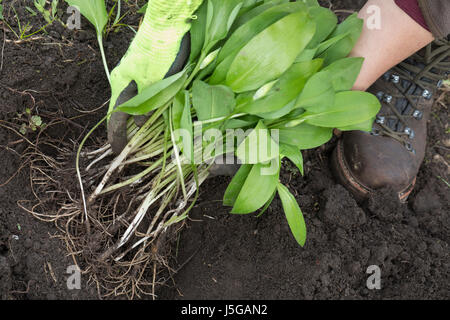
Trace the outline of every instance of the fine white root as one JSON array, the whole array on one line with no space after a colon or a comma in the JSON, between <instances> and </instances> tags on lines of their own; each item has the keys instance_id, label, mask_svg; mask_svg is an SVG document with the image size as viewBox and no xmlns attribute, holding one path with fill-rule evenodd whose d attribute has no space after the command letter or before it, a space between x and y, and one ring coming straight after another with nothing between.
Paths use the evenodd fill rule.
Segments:
<instances>
[{"instance_id":1,"label":"fine white root","mask_svg":"<svg viewBox=\"0 0 450 320\"><path fill-rule=\"evenodd\" d=\"M97 163L109 156L113 154L112 150L110 149L109 149L99 157L93 161L87 166L85 170L88 171Z\"/></svg>"},{"instance_id":2,"label":"fine white root","mask_svg":"<svg viewBox=\"0 0 450 320\"><path fill-rule=\"evenodd\" d=\"M134 233L138 227L148 210L151 205L153 204L164 195L174 187L177 181L174 181L163 191L158 194L157 190L151 190L146 198L139 208L136 216L133 221L124 234L118 243L117 248L122 247L126 243L127 243L130 238Z\"/></svg>"}]
</instances>

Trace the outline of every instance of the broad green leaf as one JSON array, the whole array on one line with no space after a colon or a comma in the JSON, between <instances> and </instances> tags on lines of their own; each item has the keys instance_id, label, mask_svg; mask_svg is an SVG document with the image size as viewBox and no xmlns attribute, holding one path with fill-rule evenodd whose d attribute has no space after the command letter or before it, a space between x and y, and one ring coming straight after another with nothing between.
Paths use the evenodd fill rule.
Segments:
<instances>
[{"instance_id":1,"label":"broad green leaf","mask_svg":"<svg viewBox=\"0 0 450 320\"><path fill-rule=\"evenodd\" d=\"M271 25L287 15L305 8L301 3L285 3L268 9L257 15L241 26L231 35L223 47L218 57L218 61L219 63L226 59L227 57L234 56L252 39L258 34ZM266 7L264 5L260 7Z\"/></svg>"},{"instance_id":2,"label":"broad green leaf","mask_svg":"<svg viewBox=\"0 0 450 320\"><path fill-rule=\"evenodd\" d=\"M220 84L224 83L231 66L237 55L244 46L259 33L277 21L289 14L304 9L304 5L297 3L287 3L273 7L255 17L240 27L235 31L227 41L221 50L217 59L218 65L211 77L209 81L210 84Z\"/></svg>"},{"instance_id":3,"label":"broad green leaf","mask_svg":"<svg viewBox=\"0 0 450 320\"><path fill-rule=\"evenodd\" d=\"M331 64L322 70L325 72L329 71L334 89L336 92L343 91L347 91L352 89L361 70L365 58L350 57L339 60Z\"/></svg>"},{"instance_id":4,"label":"broad green leaf","mask_svg":"<svg viewBox=\"0 0 450 320\"><path fill-rule=\"evenodd\" d=\"M297 242L303 247L305 245L307 232L306 225L303 215L299 206L295 198L283 184L279 183L277 185L277 190L281 200L286 217L292 233Z\"/></svg>"},{"instance_id":5,"label":"broad green leaf","mask_svg":"<svg viewBox=\"0 0 450 320\"><path fill-rule=\"evenodd\" d=\"M364 122L353 125L352 125L345 127L339 127L338 129L341 131L363 131L368 132L372 131L373 125L375 119L373 118L370 119L365 121Z\"/></svg>"},{"instance_id":6,"label":"broad green leaf","mask_svg":"<svg viewBox=\"0 0 450 320\"><path fill-rule=\"evenodd\" d=\"M317 51L317 48L313 49L306 49L301 52L296 58L294 63L305 62L312 60L313 60L316 55Z\"/></svg>"},{"instance_id":7,"label":"broad green leaf","mask_svg":"<svg viewBox=\"0 0 450 320\"><path fill-rule=\"evenodd\" d=\"M205 42L204 49L208 51L218 42L224 39L227 35L243 4L242 0L229 0L225 1L221 0L207 0L208 3L207 8L207 13Z\"/></svg>"},{"instance_id":8,"label":"broad green leaf","mask_svg":"<svg viewBox=\"0 0 450 320\"><path fill-rule=\"evenodd\" d=\"M133 115L143 115L168 103L181 89L187 79L187 75L184 71L155 83L146 88L136 96L118 107L117 110Z\"/></svg>"},{"instance_id":9,"label":"broad green leaf","mask_svg":"<svg viewBox=\"0 0 450 320\"><path fill-rule=\"evenodd\" d=\"M301 151L301 150L294 146L285 144L281 144L280 146L280 150L283 157L285 156L286 157L293 163L297 166L302 175L304 175L303 158Z\"/></svg>"},{"instance_id":10,"label":"broad green leaf","mask_svg":"<svg viewBox=\"0 0 450 320\"><path fill-rule=\"evenodd\" d=\"M355 44L351 41L351 37L352 36L348 35L343 38L343 39L339 41L324 52L319 57L324 59L324 65L326 66L338 60L348 56L353 48Z\"/></svg>"},{"instance_id":11,"label":"broad green leaf","mask_svg":"<svg viewBox=\"0 0 450 320\"><path fill-rule=\"evenodd\" d=\"M311 49L315 48L329 36L333 31L336 28L338 20L336 15L330 10L326 8L318 6L320 7L314 7L309 10L310 13L316 23L317 27L316 32L310 43L308 44L307 48Z\"/></svg>"},{"instance_id":12,"label":"broad green leaf","mask_svg":"<svg viewBox=\"0 0 450 320\"><path fill-rule=\"evenodd\" d=\"M254 129L242 142L238 147L236 151L236 155L242 163L247 164L251 164L264 163L275 158L278 158L280 154L279 151L279 147L277 142L272 139L271 133L261 120Z\"/></svg>"},{"instance_id":13,"label":"broad green leaf","mask_svg":"<svg viewBox=\"0 0 450 320\"><path fill-rule=\"evenodd\" d=\"M267 113L259 114L258 116L264 119L271 120L282 118L284 116L288 114L294 109L296 100L293 100L285 106L275 111Z\"/></svg>"},{"instance_id":14,"label":"broad green leaf","mask_svg":"<svg viewBox=\"0 0 450 320\"><path fill-rule=\"evenodd\" d=\"M259 217L263 215L268 209L273 201L277 193L275 189L272 195L261 210L258 214L257 217Z\"/></svg>"},{"instance_id":15,"label":"broad green leaf","mask_svg":"<svg viewBox=\"0 0 450 320\"><path fill-rule=\"evenodd\" d=\"M317 47L316 54L315 56L317 57L321 57L323 54L325 52L330 48L337 44L338 43L342 40L349 36L349 33L344 33L346 34L340 34L327 40L323 42Z\"/></svg>"},{"instance_id":16,"label":"broad green leaf","mask_svg":"<svg viewBox=\"0 0 450 320\"><path fill-rule=\"evenodd\" d=\"M280 144L286 144L296 146L298 149L303 150L312 149L320 146L328 142L332 138L333 130L332 128L317 127L303 123L296 126L288 128L283 127L279 127L279 140Z\"/></svg>"},{"instance_id":17,"label":"broad green leaf","mask_svg":"<svg viewBox=\"0 0 450 320\"><path fill-rule=\"evenodd\" d=\"M340 59L347 57L355 45L359 38L363 28L363 20L358 18L356 13L347 18L344 22L339 25L330 37L337 37L344 34L348 34L344 38L333 45L323 52L320 57L325 59L325 65L328 65Z\"/></svg>"},{"instance_id":18,"label":"broad green leaf","mask_svg":"<svg viewBox=\"0 0 450 320\"><path fill-rule=\"evenodd\" d=\"M206 34L206 25L207 5L207 1L204 1L195 14L197 18L193 20L191 24L190 35L191 33L191 52L189 60L190 62L194 62L199 56L204 45L205 38Z\"/></svg>"},{"instance_id":19,"label":"broad green leaf","mask_svg":"<svg viewBox=\"0 0 450 320\"><path fill-rule=\"evenodd\" d=\"M263 114L275 112L287 106L292 100L296 99L305 86L307 80L319 70L322 65L322 60L317 59L311 61L303 62L294 64L281 76L279 80L272 88L267 95L259 99L251 101L245 105L244 105L239 108L239 112L243 112L262 116Z\"/></svg>"},{"instance_id":20,"label":"broad green leaf","mask_svg":"<svg viewBox=\"0 0 450 320\"><path fill-rule=\"evenodd\" d=\"M321 71L310 78L306 84L303 90L296 103L295 108L302 108L308 111L316 113L325 111L329 108L333 106L335 97L335 91L333 87L331 79L332 75L329 71Z\"/></svg>"},{"instance_id":21,"label":"broad green leaf","mask_svg":"<svg viewBox=\"0 0 450 320\"><path fill-rule=\"evenodd\" d=\"M230 33L234 33L237 29L247 22L263 13L266 10L273 7L275 5L271 3L262 3L259 5L255 5L251 7L245 9L241 9L241 11L236 20L233 26L230 30Z\"/></svg>"},{"instance_id":22,"label":"broad green leaf","mask_svg":"<svg viewBox=\"0 0 450 320\"><path fill-rule=\"evenodd\" d=\"M221 62L219 64L217 60L218 64L213 73L208 81L210 84L215 85L220 84L224 84L226 80L226 77L231 66L235 58L235 56L231 55Z\"/></svg>"},{"instance_id":23,"label":"broad green leaf","mask_svg":"<svg viewBox=\"0 0 450 320\"><path fill-rule=\"evenodd\" d=\"M72 6L76 6L79 10L81 14L91 22L94 26L98 35L101 35L108 21L108 15L105 4L105 0L66 0L67 3Z\"/></svg>"},{"instance_id":24,"label":"broad green leaf","mask_svg":"<svg viewBox=\"0 0 450 320\"><path fill-rule=\"evenodd\" d=\"M232 214L248 214L256 211L262 207L271 197L276 188L279 177L280 162L278 159L274 159L268 164L259 164L253 165L251 170L241 189L232 209Z\"/></svg>"},{"instance_id":25,"label":"broad green leaf","mask_svg":"<svg viewBox=\"0 0 450 320\"><path fill-rule=\"evenodd\" d=\"M227 85L231 87L236 93L254 90L269 82L274 80L279 77L292 65L296 58L309 42L314 34L315 30L315 22L310 19L306 11L304 10L288 15L264 30L252 39L238 54L231 65L226 80ZM296 38L296 42L291 40Z\"/></svg>"},{"instance_id":26,"label":"broad green leaf","mask_svg":"<svg viewBox=\"0 0 450 320\"><path fill-rule=\"evenodd\" d=\"M224 129L237 129L250 127L254 127L261 119L260 117L254 116L246 115L248 116L244 116L237 119L231 119L225 122Z\"/></svg>"},{"instance_id":27,"label":"broad green leaf","mask_svg":"<svg viewBox=\"0 0 450 320\"><path fill-rule=\"evenodd\" d=\"M223 202L224 206L234 206L236 200L253 166L248 164L243 164L233 178L228 186L224 196Z\"/></svg>"},{"instance_id":28,"label":"broad green leaf","mask_svg":"<svg viewBox=\"0 0 450 320\"><path fill-rule=\"evenodd\" d=\"M374 118L379 111L381 107L380 101L373 95L367 92L351 91L347 91L336 94L334 106L321 113L315 114L308 112L302 115L302 117L306 123L317 126L333 128L344 127L361 123L369 119Z\"/></svg>"},{"instance_id":29,"label":"broad green leaf","mask_svg":"<svg viewBox=\"0 0 450 320\"><path fill-rule=\"evenodd\" d=\"M363 27L363 23L364 23L363 19L358 18L357 13L355 13L346 18L342 23L338 25L335 31L331 34L330 38L332 38L341 34L346 34L348 33L350 35L351 41L355 45L360 36Z\"/></svg>"},{"instance_id":30,"label":"broad green leaf","mask_svg":"<svg viewBox=\"0 0 450 320\"><path fill-rule=\"evenodd\" d=\"M212 86L200 80L196 80L193 85L192 90L192 97L193 105L197 113L197 116L200 121L208 120L230 115L235 106L235 100L233 91L229 88L222 85Z\"/></svg>"}]
</instances>

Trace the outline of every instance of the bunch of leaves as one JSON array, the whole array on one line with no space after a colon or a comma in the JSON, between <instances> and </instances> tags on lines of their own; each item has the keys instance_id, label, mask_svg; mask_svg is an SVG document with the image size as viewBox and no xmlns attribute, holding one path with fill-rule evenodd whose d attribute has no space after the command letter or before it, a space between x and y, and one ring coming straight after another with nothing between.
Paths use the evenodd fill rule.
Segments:
<instances>
[{"instance_id":1,"label":"bunch of leaves","mask_svg":"<svg viewBox=\"0 0 450 320\"><path fill-rule=\"evenodd\" d=\"M232 180L224 196L224 205L232 207L233 214L247 214L266 209L278 193L280 198L291 230L298 243L303 246L306 238L306 228L302 212L294 197L280 181L280 171L283 158L291 160L303 175L303 162L302 151L323 145L331 139L333 129L370 131L375 116L381 105L376 97L366 92L351 91L362 66L363 58L347 58L360 35L363 23L356 15L352 15L339 25L334 12L319 6L315 0L293 2L278 0L259 1L255 0L206 0L197 12L191 28L191 53L188 66L180 73L149 86L137 96L120 106L118 110L134 115L143 115L151 111L164 109L165 120L172 128L180 128L192 133L194 125L209 124L203 130L213 127L224 132L228 129L250 129L251 133L242 141L235 144L234 153L244 163ZM249 147L252 141L259 141L264 137L270 137L269 146L281 150L277 154L260 157L257 149ZM191 134L190 141L179 141L179 147L185 154L192 153L195 137ZM276 129L280 137L270 136Z\"/></svg>"}]
</instances>

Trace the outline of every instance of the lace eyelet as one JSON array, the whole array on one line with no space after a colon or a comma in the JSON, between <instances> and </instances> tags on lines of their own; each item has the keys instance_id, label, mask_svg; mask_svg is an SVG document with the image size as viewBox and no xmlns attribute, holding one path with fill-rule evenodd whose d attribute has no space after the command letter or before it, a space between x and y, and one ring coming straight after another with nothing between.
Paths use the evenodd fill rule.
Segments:
<instances>
[{"instance_id":1,"label":"lace eyelet","mask_svg":"<svg viewBox=\"0 0 450 320\"><path fill-rule=\"evenodd\" d=\"M382 116L377 116L376 119L376 123L381 125L385 124L386 120L386 117Z\"/></svg>"},{"instance_id":2,"label":"lace eyelet","mask_svg":"<svg viewBox=\"0 0 450 320\"><path fill-rule=\"evenodd\" d=\"M415 110L413 113L413 117L417 120L421 120L423 117L423 112L419 110Z\"/></svg>"},{"instance_id":3,"label":"lace eyelet","mask_svg":"<svg viewBox=\"0 0 450 320\"><path fill-rule=\"evenodd\" d=\"M404 133L408 135L410 139L414 139L415 135L414 129L413 131L411 128L407 127L404 129Z\"/></svg>"},{"instance_id":4,"label":"lace eyelet","mask_svg":"<svg viewBox=\"0 0 450 320\"><path fill-rule=\"evenodd\" d=\"M422 98L423 97L428 100L430 100L432 97L432 93L428 90L425 89L422 94Z\"/></svg>"},{"instance_id":5,"label":"lace eyelet","mask_svg":"<svg viewBox=\"0 0 450 320\"><path fill-rule=\"evenodd\" d=\"M392 102L393 98L391 95L385 95L383 99L383 101L389 104Z\"/></svg>"},{"instance_id":6,"label":"lace eyelet","mask_svg":"<svg viewBox=\"0 0 450 320\"><path fill-rule=\"evenodd\" d=\"M392 83L397 84L400 82L400 76L398 75L394 75L396 74L392 75L390 79Z\"/></svg>"}]
</instances>

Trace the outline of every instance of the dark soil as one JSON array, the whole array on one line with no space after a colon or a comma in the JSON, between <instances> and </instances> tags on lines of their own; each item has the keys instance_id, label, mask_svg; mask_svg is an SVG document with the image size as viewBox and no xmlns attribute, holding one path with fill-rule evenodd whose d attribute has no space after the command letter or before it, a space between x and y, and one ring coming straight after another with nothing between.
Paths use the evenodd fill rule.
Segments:
<instances>
[{"instance_id":1,"label":"dark soil","mask_svg":"<svg viewBox=\"0 0 450 320\"><path fill-rule=\"evenodd\" d=\"M180 269L171 286L160 288L159 297L165 299L365 299L369 298L394 299L450 299L449 218L449 157L448 96L439 104L435 105L429 127L429 141L425 162L419 174L417 187L406 205L399 204L389 190L381 190L379 195L359 205L346 190L335 182L329 170L329 157L335 142L305 155L305 177L300 177L287 162L283 178L297 198L304 212L308 228L308 239L305 248L299 247L291 235L278 198L262 217L232 215L221 205L221 199L229 180L224 178L210 180L203 186L201 198L192 213L190 221L174 246L173 269ZM33 200L28 167L20 156L29 145L20 135L4 126L19 131L23 123L30 122L25 109L30 108L31 115L39 115L48 126L46 130L28 131L26 137L31 144L45 136L70 142L77 141L104 115L104 109L99 109L109 97L109 90L95 39L95 31L83 20L84 30L76 32L64 29L58 22L33 38L21 42L3 23L0 38L2 68L0 78L0 293L1 299L97 299L97 291L87 276L82 277L82 290L68 290L66 269L74 263L66 253L66 244L57 237L58 231L52 224L39 221L18 206L18 200ZM15 7L22 25L29 21L35 30L46 23L39 15L32 17L24 6L33 6L31 1L5 0L5 19L17 33L18 24L11 6ZM132 33L128 28L109 33L105 44L110 66L114 66L126 50ZM381 267L381 290L370 290L366 287L367 269L371 264ZM335 9L356 9L365 1L330 1ZM139 15L135 14L136 7L128 7L132 11L126 18L126 23L137 27ZM93 139L104 140L104 129ZM48 153L57 156L56 150L49 145Z\"/></svg>"}]
</instances>

